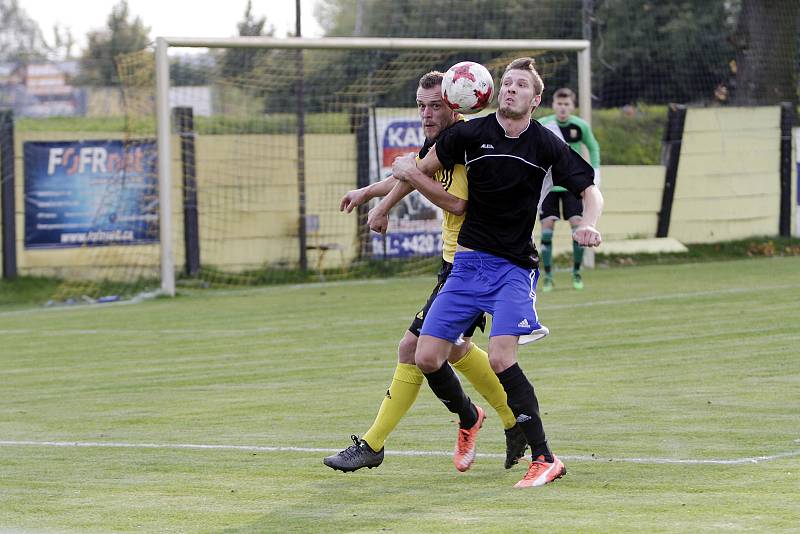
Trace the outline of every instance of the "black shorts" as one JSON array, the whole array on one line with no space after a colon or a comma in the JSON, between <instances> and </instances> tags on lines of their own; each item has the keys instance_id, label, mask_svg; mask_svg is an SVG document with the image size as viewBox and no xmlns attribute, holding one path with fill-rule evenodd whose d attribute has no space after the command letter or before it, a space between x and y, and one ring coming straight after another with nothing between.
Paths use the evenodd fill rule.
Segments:
<instances>
[{"instance_id":1,"label":"black shorts","mask_svg":"<svg viewBox=\"0 0 800 534\"><path fill-rule=\"evenodd\" d=\"M443 260L441 268L437 276L437 283L423 308L417 313L408 330L413 334L419 338L420 332L426 315L436 297L447 279L453 267L451 263ZM486 317L484 313L480 313L473 322L463 333L463 337L472 337L476 329L485 330L486 322Z\"/></svg>"},{"instance_id":2,"label":"black shorts","mask_svg":"<svg viewBox=\"0 0 800 534\"><path fill-rule=\"evenodd\" d=\"M559 208L559 200L563 208L563 219L568 220L574 216L582 217L582 200L574 195L570 192L559 192L551 191L542 202L539 214L540 220L551 218L561 219L561 212Z\"/></svg>"}]
</instances>

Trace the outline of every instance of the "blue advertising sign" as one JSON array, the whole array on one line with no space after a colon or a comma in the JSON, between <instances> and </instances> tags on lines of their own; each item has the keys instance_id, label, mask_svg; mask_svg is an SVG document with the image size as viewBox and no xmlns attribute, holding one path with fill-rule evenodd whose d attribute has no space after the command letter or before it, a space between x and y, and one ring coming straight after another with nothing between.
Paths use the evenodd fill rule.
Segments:
<instances>
[{"instance_id":1,"label":"blue advertising sign","mask_svg":"<svg viewBox=\"0 0 800 534\"><path fill-rule=\"evenodd\" d=\"M372 254L373 257L405 257L439 255L442 253L442 237L441 232L436 233L428 232L407 232L403 233L388 233L384 236L373 233L371 234Z\"/></svg>"},{"instance_id":2,"label":"blue advertising sign","mask_svg":"<svg viewBox=\"0 0 800 534\"><path fill-rule=\"evenodd\" d=\"M94 140L90 141L24 142L25 248L51 248L155 243L159 241L158 208L157 156L155 140Z\"/></svg>"},{"instance_id":3,"label":"blue advertising sign","mask_svg":"<svg viewBox=\"0 0 800 534\"><path fill-rule=\"evenodd\" d=\"M413 192L404 198L390 213L389 228L386 237L372 234L372 246L371 253L372 257L391 258L437 255L442 253L441 227L442 221L441 210L418 192ZM371 122L371 148L377 156L371 160L371 172L374 182L389 174L393 162L396 157L420 150L425 141L424 131L417 110L375 109L375 120Z\"/></svg>"}]
</instances>

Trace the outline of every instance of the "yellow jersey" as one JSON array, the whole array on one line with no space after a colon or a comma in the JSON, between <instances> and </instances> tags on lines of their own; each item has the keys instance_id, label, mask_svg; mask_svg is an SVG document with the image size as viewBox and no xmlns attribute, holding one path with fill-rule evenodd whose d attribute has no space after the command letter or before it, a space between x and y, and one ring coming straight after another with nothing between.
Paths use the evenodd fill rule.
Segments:
<instances>
[{"instance_id":1,"label":"yellow jersey","mask_svg":"<svg viewBox=\"0 0 800 534\"><path fill-rule=\"evenodd\" d=\"M452 170L441 169L435 173L434 179L441 183L444 190L460 199L468 200L468 191L466 169L464 165L455 165ZM453 263L459 232L464 220L464 216L455 215L443 209L442 234L442 255L444 260L450 263Z\"/></svg>"}]
</instances>

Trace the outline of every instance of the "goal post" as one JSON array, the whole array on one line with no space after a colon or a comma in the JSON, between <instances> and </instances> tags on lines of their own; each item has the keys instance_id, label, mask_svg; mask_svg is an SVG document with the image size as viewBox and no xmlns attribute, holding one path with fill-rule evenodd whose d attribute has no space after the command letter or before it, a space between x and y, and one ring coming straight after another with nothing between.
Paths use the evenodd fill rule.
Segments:
<instances>
[{"instance_id":1,"label":"goal post","mask_svg":"<svg viewBox=\"0 0 800 534\"><path fill-rule=\"evenodd\" d=\"M158 162L161 292L171 296L175 294L176 261L173 240L172 186L173 182L173 154L170 99L170 49L181 48L283 50L370 51L403 52L423 51L452 52L505 52L524 51L573 52L577 53L577 83L580 116L591 123L591 61L590 40L581 40L493 39L489 40L397 38L285 38L257 37L209 38L157 37L155 49L155 103ZM302 172L305 162L298 162L300 207L298 215L301 236L299 257L305 257L305 236L306 214L305 210ZM302 137L298 142L297 157L304 157ZM287 62L286 69L296 67ZM366 84L372 84L371 74ZM417 77L425 72L420 70ZM301 136L304 128L300 125Z\"/></svg>"}]
</instances>

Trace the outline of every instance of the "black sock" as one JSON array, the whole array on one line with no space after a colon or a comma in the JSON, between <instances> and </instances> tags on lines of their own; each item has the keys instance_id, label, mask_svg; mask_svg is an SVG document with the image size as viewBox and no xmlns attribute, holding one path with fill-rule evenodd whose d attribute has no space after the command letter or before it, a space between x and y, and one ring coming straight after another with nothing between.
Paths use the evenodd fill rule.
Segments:
<instances>
[{"instance_id":1,"label":"black sock","mask_svg":"<svg viewBox=\"0 0 800 534\"><path fill-rule=\"evenodd\" d=\"M476 424L477 420L477 411L469 398L464 391L458 378L449 364L446 361L440 369L431 373L424 373L430 387L434 393L452 413L458 414L460 421L459 423L461 428L470 428Z\"/></svg>"},{"instance_id":2,"label":"black sock","mask_svg":"<svg viewBox=\"0 0 800 534\"><path fill-rule=\"evenodd\" d=\"M515 416L528 441L531 446L533 459L535 459L542 454L549 463L553 461L552 454L548 446L539 411L538 403L533 386L525 376L517 363L497 375L507 394L508 404Z\"/></svg>"}]
</instances>

